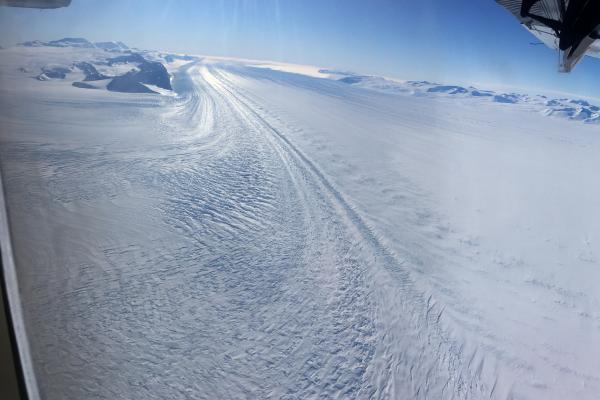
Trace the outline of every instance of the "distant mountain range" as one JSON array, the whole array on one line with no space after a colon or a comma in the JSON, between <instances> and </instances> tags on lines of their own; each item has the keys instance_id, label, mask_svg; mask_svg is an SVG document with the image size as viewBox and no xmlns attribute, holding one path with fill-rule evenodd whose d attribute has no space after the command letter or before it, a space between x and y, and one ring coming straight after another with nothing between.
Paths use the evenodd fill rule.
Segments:
<instances>
[{"instance_id":1,"label":"distant mountain range","mask_svg":"<svg viewBox=\"0 0 600 400\"><path fill-rule=\"evenodd\" d=\"M44 46L55 47L68 47L91 48L97 48L107 50L126 50L130 48L122 42L118 41L108 42L97 42L93 43L83 38L64 38L62 39L45 42L37 40L23 42L18 44L19 46L32 47L40 47Z\"/></svg>"},{"instance_id":2,"label":"distant mountain range","mask_svg":"<svg viewBox=\"0 0 600 400\"><path fill-rule=\"evenodd\" d=\"M510 104L529 104L535 106L544 114L550 116L556 116L588 123L600 124L600 107L586 100L563 97L559 98L550 98L544 95L533 95L511 92L505 92L479 89L471 86L467 87L452 85L444 85L427 81L397 81L381 77L355 74L350 72L333 71L324 69L319 72L343 76L338 81L361 88L391 93L401 93L417 95L431 95L461 98L475 97L487 99L492 102Z\"/></svg>"},{"instance_id":3,"label":"distant mountain range","mask_svg":"<svg viewBox=\"0 0 600 400\"><path fill-rule=\"evenodd\" d=\"M94 54L85 60L73 60L63 65L49 64L42 67L37 79L42 80L66 79L74 71L83 71L84 77L81 82L72 82L73 86L86 89L105 88L110 91L133 93L157 93L156 90L172 90L169 74L165 65L178 61L191 61L198 58L194 56L143 51L131 48L119 41L105 42L91 42L83 38L65 38L46 42L36 40L21 43L17 46L88 49ZM347 71L321 69L320 72L342 83L365 89L396 94L405 94L419 96L440 96L452 98L478 98L483 101L507 104L528 104L545 115L565 118L592 124L600 124L600 107L586 100L566 97L552 98L547 96L479 89L472 86L447 85L428 81L399 81L377 76L363 75ZM22 67L23 72L29 72L28 68Z\"/></svg>"},{"instance_id":4,"label":"distant mountain range","mask_svg":"<svg viewBox=\"0 0 600 400\"><path fill-rule=\"evenodd\" d=\"M46 47L86 49L95 50L94 56L85 61L75 60L71 63L62 65L50 64L41 67L41 72L36 78L41 81L66 79L72 72L81 71L84 75L82 82L72 82L73 86L85 89L98 89L104 87L110 91L133 93L157 93L146 85L152 85L163 90L172 90L169 73L163 64L159 61L147 59L142 53L134 51L122 42L97 42L93 43L83 38L63 38L63 39L44 42L38 40L21 43L17 46L30 47ZM126 70L126 73L101 73L98 68L120 71ZM108 51L111 56L98 59L98 50ZM110 80L106 85L94 84L96 82ZM22 68L25 73L27 68Z\"/></svg>"}]
</instances>

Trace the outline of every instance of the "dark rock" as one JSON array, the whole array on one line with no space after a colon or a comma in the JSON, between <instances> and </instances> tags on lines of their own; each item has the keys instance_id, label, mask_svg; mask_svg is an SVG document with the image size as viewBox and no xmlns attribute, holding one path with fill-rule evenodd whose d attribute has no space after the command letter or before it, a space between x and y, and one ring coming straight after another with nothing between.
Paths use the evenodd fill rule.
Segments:
<instances>
[{"instance_id":1,"label":"dark rock","mask_svg":"<svg viewBox=\"0 0 600 400\"><path fill-rule=\"evenodd\" d=\"M569 101L570 103L579 105L584 106L590 106L590 103L584 100L578 99L573 99Z\"/></svg>"},{"instance_id":2,"label":"dark rock","mask_svg":"<svg viewBox=\"0 0 600 400\"><path fill-rule=\"evenodd\" d=\"M111 78L98 72L94 65L90 63L86 62L79 62L75 64L75 67L79 68L85 75L84 81L93 81L106 79Z\"/></svg>"},{"instance_id":3,"label":"dark rock","mask_svg":"<svg viewBox=\"0 0 600 400\"><path fill-rule=\"evenodd\" d=\"M496 102L501 103L508 103L512 104L517 103L519 99L517 95L511 94L499 94L501 95L496 95L493 100Z\"/></svg>"},{"instance_id":4,"label":"dark rock","mask_svg":"<svg viewBox=\"0 0 600 400\"><path fill-rule=\"evenodd\" d=\"M462 87L458 86L435 86L428 89L427 92L434 92L452 94L463 94L468 92L468 90Z\"/></svg>"},{"instance_id":5,"label":"dark rock","mask_svg":"<svg viewBox=\"0 0 600 400\"><path fill-rule=\"evenodd\" d=\"M82 82L74 82L73 81L72 86L79 88L90 89L98 89L98 88L92 85Z\"/></svg>"},{"instance_id":6,"label":"dark rock","mask_svg":"<svg viewBox=\"0 0 600 400\"><path fill-rule=\"evenodd\" d=\"M365 77L363 76L348 76L337 80L339 81L348 84L354 84L359 83L365 79Z\"/></svg>"},{"instance_id":7,"label":"dark rock","mask_svg":"<svg viewBox=\"0 0 600 400\"><path fill-rule=\"evenodd\" d=\"M135 63L140 70L134 70L113 79L107 87L108 90L132 93L156 93L142 84L150 84L164 89L171 90L170 76L163 64L159 62L149 61L144 58L141 54L137 53L128 54L108 59L106 64L111 65L122 63Z\"/></svg>"},{"instance_id":8,"label":"dark rock","mask_svg":"<svg viewBox=\"0 0 600 400\"><path fill-rule=\"evenodd\" d=\"M139 81L139 82L149 84L155 85L163 89L172 90L170 80L170 76L165 67L159 62L147 62L139 65L140 71L134 73Z\"/></svg>"},{"instance_id":9,"label":"dark rock","mask_svg":"<svg viewBox=\"0 0 600 400\"><path fill-rule=\"evenodd\" d=\"M72 72L69 68L57 66L52 67L48 66L42 67L42 74L38 75L38 80L55 79L64 79L69 72Z\"/></svg>"},{"instance_id":10,"label":"dark rock","mask_svg":"<svg viewBox=\"0 0 600 400\"><path fill-rule=\"evenodd\" d=\"M108 59L107 64L111 66L115 64L130 63L134 63L139 64L148 62L143 56L138 53L133 53L125 55L124 55Z\"/></svg>"}]
</instances>

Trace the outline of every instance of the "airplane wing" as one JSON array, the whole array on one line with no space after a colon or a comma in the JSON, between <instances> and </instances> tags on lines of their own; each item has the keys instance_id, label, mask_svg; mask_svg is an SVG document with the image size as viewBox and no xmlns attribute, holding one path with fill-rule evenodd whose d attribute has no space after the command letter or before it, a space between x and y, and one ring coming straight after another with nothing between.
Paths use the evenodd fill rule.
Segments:
<instances>
[{"instance_id":1,"label":"airplane wing","mask_svg":"<svg viewBox=\"0 0 600 400\"><path fill-rule=\"evenodd\" d=\"M577 63L585 55L600 58L600 2L587 0L496 0L496 2L505 8L519 20L521 24L543 43L559 52L559 71L564 72L570 72Z\"/></svg>"},{"instance_id":2,"label":"airplane wing","mask_svg":"<svg viewBox=\"0 0 600 400\"><path fill-rule=\"evenodd\" d=\"M0 0L0 6L18 7L27 8L50 9L66 7L70 6L71 0Z\"/></svg>"}]
</instances>

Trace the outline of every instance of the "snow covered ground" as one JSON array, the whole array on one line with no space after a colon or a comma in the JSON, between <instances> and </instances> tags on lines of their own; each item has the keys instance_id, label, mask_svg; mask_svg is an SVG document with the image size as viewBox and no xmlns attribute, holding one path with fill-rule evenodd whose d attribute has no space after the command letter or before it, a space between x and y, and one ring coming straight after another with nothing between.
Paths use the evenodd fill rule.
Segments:
<instances>
[{"instance_id":1,"label":"snow covered ground","mask_svg":"<svg viewBox=\"0 0 600 400\"><path fill-rule=\"evenodd\" d=\"M600 189L595 175L600 168L600 127L593 99L550 98L420 82L399 82L335 71L204 57L166 61L162 52L144 53L149 60L162 61L171 75L172 93L124 93L77 88L71 84L84 78L76 68L63 78L35 79L44 66L86 61L100 65L107 52L98 48L42 47L0 49L0 155L24 311L40 391L43 399L328 398L467 399L595 399L600 389Z\"/></svg>"}]
</instances>

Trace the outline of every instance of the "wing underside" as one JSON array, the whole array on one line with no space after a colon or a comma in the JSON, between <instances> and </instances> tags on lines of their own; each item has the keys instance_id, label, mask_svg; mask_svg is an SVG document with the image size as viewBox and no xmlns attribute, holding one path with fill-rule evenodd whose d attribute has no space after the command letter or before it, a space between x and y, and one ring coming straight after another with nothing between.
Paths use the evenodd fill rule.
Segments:
<instances>
[{"instance_id":1,"label":"wing underside","mask_svg":"<svg viewBox=\"0 0 600 400\"><path fill-rule=\"evenodd\" d=\"M577 63L585 55L600 58L600 2L585 0L496 0L496 2L513 14L536 38L549 47L559 52L559 69L563 72L570 72Z\"/></svg>"},{"instance_id":2,"label":"wing underside","mask_svg":"<svg viewBox=\"0 0 600 400\"><path fill-rule=\"evenodd\" d=\"M0 0L0 5L12 7L30 8L45 9L51 9L64 7L68 7L72 0Z\"/></svg>"}]
</instances>

